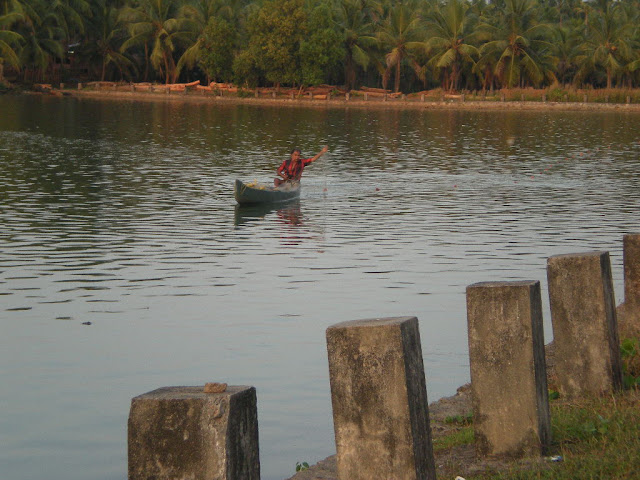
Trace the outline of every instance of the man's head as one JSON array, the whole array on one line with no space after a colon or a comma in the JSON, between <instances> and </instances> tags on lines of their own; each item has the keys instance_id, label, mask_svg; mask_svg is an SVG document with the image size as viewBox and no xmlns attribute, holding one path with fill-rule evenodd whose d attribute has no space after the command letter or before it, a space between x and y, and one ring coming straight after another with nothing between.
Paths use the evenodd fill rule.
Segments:
<instances>
[{"instance_id":1,"label":"man's head","mask_svg":"<svg viewBox=\"0 0 640 480\"><path fill-rule=\"evenodd\" d=\"M300 159L301 155L301 150L297 148L296 148L291 151L291 160L296 161L297 161Z\"/></svg>"}]
</instances>

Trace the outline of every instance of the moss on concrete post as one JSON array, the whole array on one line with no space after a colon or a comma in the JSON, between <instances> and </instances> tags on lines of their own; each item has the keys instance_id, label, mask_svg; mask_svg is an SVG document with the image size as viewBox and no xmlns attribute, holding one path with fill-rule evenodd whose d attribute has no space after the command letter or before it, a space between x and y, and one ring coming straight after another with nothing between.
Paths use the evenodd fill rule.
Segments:
<instances>
[{"instance_id":1,"label":"moss on concrete post","mask_svg":"<svg viewBox=\"0 0 640 480\"><path fill-rule=\"evenodd\" d=\"M417 318L412 317L363 320L342 323L329 327L326 331L337 455L338 479L343 480L393 479L398 480L435 480L435 468L429 420L426 386Z\"/></svg>"},{"instance_id":2,"label":"moss on concrete post","mask_svg":"<svg viewBox=\"0 0 640 480\"><path fill-rule=\"evenodd\" d=\"M516 457L543 454L550 443L551 437L543 332L540 284L536 281L516 282L488 282L471 285L467 289L467 315L474 425L478 455L500 455Z\"/></svg>"},{"instance_id":3,"label":"moss on concrete post","mask_svg":"<svg viewBox=\"0 0 640 480\"><path fill-rule=\"evenodd\" d=\"M568 396L578 396L586 394L601 394L620 389L622 385L621 364L614 295L609 256L608 252L590 252L586 253L553 256L548 259L547 270L552 321L553 327L558 388L561 393Z\"/></svg>"},{"instance_id":4,"label":"moss on concrete post","mask_svg":"<svg viewBox=\"0 0 640 480\"><path fill-rule=\"evenodd\" d=\"M166 387L132 398L128 429L128 480L173 480L177 479L206 480L260 480L256 391L253 387L231 386L221 393L205 393L202 387Z\"/></svg>"}]
</instances>

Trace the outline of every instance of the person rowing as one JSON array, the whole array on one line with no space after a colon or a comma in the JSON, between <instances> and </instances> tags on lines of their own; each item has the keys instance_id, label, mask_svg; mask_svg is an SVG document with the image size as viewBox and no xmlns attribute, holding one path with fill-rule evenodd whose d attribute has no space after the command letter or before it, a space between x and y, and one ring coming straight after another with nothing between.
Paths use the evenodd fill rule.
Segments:
<instances>
[{"instance_id":1,"label":"person rowing","mask_svg":"<svg viewBox=\"0 0 640 480\"><path fill-rule=\"evenodd\" d=\"M274 179L275 188L287 182L294 181L299 181L302 175L304 168L311 163L317 160L329 150L327 145L322 150L313 157L305 159L301 158L301 150L297 148L293 149L288 160L284 161L277 170L277 174L279 178Z\"/></svg>"}]
</instances>

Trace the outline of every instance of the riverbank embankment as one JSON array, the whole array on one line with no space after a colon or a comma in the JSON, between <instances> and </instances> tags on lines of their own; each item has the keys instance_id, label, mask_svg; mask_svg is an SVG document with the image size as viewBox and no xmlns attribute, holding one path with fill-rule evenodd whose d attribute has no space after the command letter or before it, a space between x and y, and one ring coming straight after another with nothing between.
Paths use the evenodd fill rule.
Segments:
<instances>
[{"instance_id":1,"label":"riverbank embankment","mask_svg":"<svg viewBox=\"0 0 640 480\"><path fill-rule=\"evenodd\" d=\"M428 99L420 97L397 97L393 98L375 97L366 99L362 96L315 99L311 97L296 98L284 97L277 98L226 96L196 92L178 93L167 90L150 92L82 89L76 90L69 89L58 93L78 98L86 98L121 101L176 102L182 103L224 105L249 105L303 108L340 108L381 109L454 110L481 111L584 111L640 112L640 103L597 103L564 101L558 102L527 101L527 100L512 101L468 99L458 96L454 98Z\"/></svg>"}]
</instances>

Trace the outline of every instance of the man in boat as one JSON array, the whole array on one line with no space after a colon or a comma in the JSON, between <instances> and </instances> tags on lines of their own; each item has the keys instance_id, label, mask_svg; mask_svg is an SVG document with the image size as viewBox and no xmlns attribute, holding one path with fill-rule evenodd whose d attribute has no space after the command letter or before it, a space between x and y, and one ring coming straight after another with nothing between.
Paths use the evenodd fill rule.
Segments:
<instances>
[{"instance_id":1,"label":"man in boat","mask_svg":"<svg viewBox=\"0 0 640 480\"><path fill-rule=\"evenodd\" d=\"M280 177L274 179L274 185L277 187L288 181L299 181L305 166L319 159L322 155L328 151L328 146L325 146L320 152L311 158L303 159L301 157L301 150L297 148L292 151L289 159L284 161L277 170L277 175Z\"/></svg>"}]
</instances>

